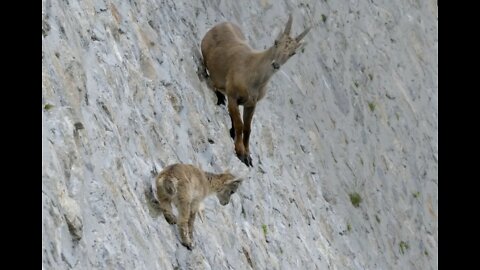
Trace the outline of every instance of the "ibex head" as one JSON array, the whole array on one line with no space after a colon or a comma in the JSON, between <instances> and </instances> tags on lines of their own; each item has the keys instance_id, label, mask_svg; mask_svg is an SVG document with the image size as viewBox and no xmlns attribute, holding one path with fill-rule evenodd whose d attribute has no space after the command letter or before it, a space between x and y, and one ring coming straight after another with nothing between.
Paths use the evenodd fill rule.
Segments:
<instances>
[{"instance_id":1,"label":"ibex head","mask_svg":"<svg viewBox=\"0 0 480 270\"><path fill-rule=\"evenodd\" d=\"M242 182L244 180L240 178L237 178L229 173L228 172L222 175L225 179L225 183L224 181L222 188L217 192L217 198L218 198L221 205L226 205L229 203L231 195L235 193Z\"/></svg>"},{"instance_id":2,"label":"ibex head","mask_svg":"<svg viewBox=\"0 0 480 270\"><path fill-rule=\"evenodd\" d=\"M296 37L294 38L290 37L290 33L292 26L292 15L290 14L284 31L279 34L275 40L274 47L274 52L272 64L273 68L277 70L282 65L292 56L296 53L297 49L303 47L304 43L302 39L309 31L312 27L309 27Z\"/></svg>"}]
</instances>

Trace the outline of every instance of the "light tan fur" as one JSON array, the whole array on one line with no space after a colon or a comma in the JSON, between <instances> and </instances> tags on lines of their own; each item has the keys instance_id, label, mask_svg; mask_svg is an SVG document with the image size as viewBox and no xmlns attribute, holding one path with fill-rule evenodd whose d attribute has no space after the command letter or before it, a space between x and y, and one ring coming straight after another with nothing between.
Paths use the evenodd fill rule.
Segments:
<instances>
[{"instance_id":1,"label":"light tan fur","mask_svg":"<svg viewBox=\"0 0 480 270\"><path fill-rule=\"evenodd\" d=\"M215 26L207 32L201 43L201 48L204 64L210 77L213 87L217 90L218 104L223 103L226 95L228 100L228 108L232 124L231 135L235 141L235 151L240 160L248 166L252 166L249 150L249 140L253 115L257 102L265 96L267 83L272 76L303 44L300 40L308 33L310 27L295 38L289 36L292 24L292 16L290 15L284 31L280 33L271 47L264 51L256 51L249 46L239 27L233 23L227 22L221 23ZM243 104L243 123L241 118L239 108Z\"/></svg>"},{"instance_id":2,"label":"light tan fur","mask_svg":"<svg viewBox=\"0 0 480 270\"><path fill-rule=\"evenodd\" d=\"M203 206L202 201L208 196L216 193L221 205L227 205L230 200L230 196L235 193L242 181L228 172L217 174L204 171L192 165L186 164L173 164L165 168L156 178L156 194L161 209L167 222L173 224L177 224L177 217L173 214L171 203L175 204L178 211L178 228L182 245L191 250L193 246L193 227L197 213L201 212Z\"/></svg>"}]
</instances>

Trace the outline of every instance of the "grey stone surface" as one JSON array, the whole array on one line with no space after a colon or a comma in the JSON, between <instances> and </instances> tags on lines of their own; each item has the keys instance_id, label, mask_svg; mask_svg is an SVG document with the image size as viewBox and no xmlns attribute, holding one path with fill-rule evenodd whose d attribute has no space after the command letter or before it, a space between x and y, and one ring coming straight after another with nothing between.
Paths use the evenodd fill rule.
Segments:
<instances>
[{"instance_id":1,"label":"grey stone surface","mask_svg":"<svg viewBox=\"0 0 480 270\"><path fill-rule=\"evenodd\" d=\"M185 1L69 1L42 0L42 269L438 269L438 14L436 1L327 0L315 1ZM276 34L284 27L289 11L293 13L293 32L298 33L310 24L314 27L305 39L308 44L303 52L296 55L272 78L267 95L257 106L251 137L251 149L254 167L249 169L235 157L226 107L215 105L217 98L198 74L200 41L208 29L218 22L228 20L239 24L253 48L262 49L271 45ZM179 244L177 228L168 224L151 200L150 187L156 173L173 162L192 163L210 171L230 170L247 178L229 205L222 207L214 196L205 201L206 221L195 224L195 250L189 251ZM351 204L349 194L357 191L363 200L357 208Z\"/></svg>"}]
</instances>

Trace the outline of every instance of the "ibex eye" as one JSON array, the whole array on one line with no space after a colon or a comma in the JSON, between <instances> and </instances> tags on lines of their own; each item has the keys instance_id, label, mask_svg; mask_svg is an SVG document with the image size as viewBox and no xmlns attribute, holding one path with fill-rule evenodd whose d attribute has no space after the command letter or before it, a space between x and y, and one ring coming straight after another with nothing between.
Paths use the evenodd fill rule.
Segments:
<instances>
[{"instance_id":1,"label":"ibex eye","mask_svg":"<svg viewBox=\"0 0 480 270\"><path fill-rule=\"evenodd\" d=\"M231 192L230 190L230 195L234 194L234 193L233 189Z\"/></svg>"}]
</instances>

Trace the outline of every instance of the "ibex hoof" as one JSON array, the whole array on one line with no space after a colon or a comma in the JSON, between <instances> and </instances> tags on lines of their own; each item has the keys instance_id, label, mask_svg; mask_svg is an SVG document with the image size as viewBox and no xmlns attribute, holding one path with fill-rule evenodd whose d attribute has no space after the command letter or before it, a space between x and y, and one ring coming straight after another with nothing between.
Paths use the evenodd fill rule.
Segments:
<instances>
[{"instance_id":1,"label":"ibex hoof","mask_svg":"<svg viewBox=\"0 0 480 270\"><path fill-rule=\"evenodd\" d=\"M250 156L248 155L244 155L242 156L238 156L241 161L245 164L250 167L253 167L252 160Z\"/></svg>"},{"instance_id":2,"label":"ibex hoof","mask_svg":"<svg viewBox=\"0 0 480 270\"><path fill-rule=\"evenodd\" d=\"M174 215L170 214L165 214L167 215L164 215L166 220L169 224L173 225L177 223L176 217Z\"/></svg>"},{"instance_id":3,"label":"ibex hoof","mask_svg":"<svg viewBox=\"0 0 480 270\"><path fill-rule=\"evenodd\" d=\"M188 250L192 250L193 249L193 245L190 241L190 243L186 243L182 242L180 243L188 249Z\"/></svg>"},{"instance_id":4,"label":"ibex hoof","mask_svg":"<svg viewBox=\"0 0 480 270\"><path fill-rule=\"evenodd\" d=\"M221 99L219 98L216 105L218 106L225 105L226 105L225 100L225 98Z\"/></svg>"}]
</instances>

